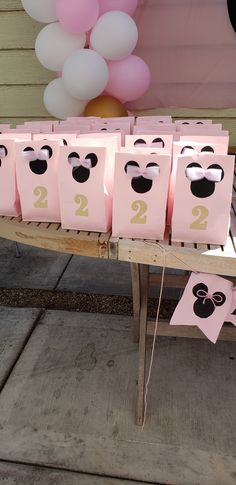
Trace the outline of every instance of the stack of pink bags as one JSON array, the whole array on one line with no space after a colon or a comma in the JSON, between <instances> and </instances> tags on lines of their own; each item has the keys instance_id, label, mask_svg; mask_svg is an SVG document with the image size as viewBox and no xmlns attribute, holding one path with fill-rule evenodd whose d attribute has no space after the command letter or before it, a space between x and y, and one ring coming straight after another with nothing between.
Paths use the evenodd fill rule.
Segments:
<instances>
[{"instance_id":1,"label":"stack of pink bags","mask_svg":"<svg viewBox=\"0 0 236 485\"><path fill-rule=\"evenodd\" d=\"M213 124L211 120L180 120L173 122L171 117L144 116L136 118L71 118L64 121L29 122L11 129L8 125L0 125L0 166L1 172L0 215L22 217L25 221L58 222L65 229L105 232L111 229L113 236L119 237L163 240L167 225L171 227L171 236L173 241L200 243L225 244L228 233L234 171L234 156L228 155L229 135L220 124Z\"/></svg>"}]
</instances>

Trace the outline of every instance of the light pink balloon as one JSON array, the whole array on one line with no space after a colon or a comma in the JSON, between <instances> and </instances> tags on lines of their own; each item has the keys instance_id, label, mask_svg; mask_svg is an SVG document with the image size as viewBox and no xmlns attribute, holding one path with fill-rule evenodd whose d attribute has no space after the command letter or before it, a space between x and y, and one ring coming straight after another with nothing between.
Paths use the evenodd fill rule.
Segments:
<instances>
[{"instance_id":1,"label":"light pink balloon","mask_svg":"<svg viewBox=\"0 0 236 485\"><path fill-rule=\"evenodd\" d=\"M74 33L82 33L86 32L92 28L95 24L98 18L99 14L99 0L56 0L56 12L58 19L61 23L63 27L67 32Z\"/></svg>"},{"instance_id":2,"label":"light pink balloon","mask_svg":"<svg viewBox=\"0 0 236 485\"><path fill-rule=\"evenodd\" d=\"M106 89L107 93L117 98L122 102L133 101L138 99L143 96L150 86L151 76L148 65L139 57L135 55L132 55L120 61L112 61L108 63L109 71L109 80Z\"/></svg>"},{"instance_id":3,"label":"light pink balloon","mask_svg":"<svg viewBox=\"0 0 236 485\"><path fill-rule=\"evenodd\" d=\"M136 9L138 4L138 0L99 0L100 4L100 13L101 15L111 10L122 11L132 16Z\"/></svg>"}]
</instances>

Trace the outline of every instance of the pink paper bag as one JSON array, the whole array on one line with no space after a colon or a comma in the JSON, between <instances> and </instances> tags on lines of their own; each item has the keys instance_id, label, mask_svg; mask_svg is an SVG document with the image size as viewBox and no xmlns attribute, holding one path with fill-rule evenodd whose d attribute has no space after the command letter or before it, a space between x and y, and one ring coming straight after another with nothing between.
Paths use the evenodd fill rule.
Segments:
<instances>
[{"instance_id":1,"label":"pink paper bag","mask_svg":"<svg viewBox=\"0 0 236 485\"><path fill-rule=\"evenodd\" d=\"M26 132L27 133L14 132L10 131L12 132L3 133L5 134L0 134L0 140L3 139L13 140L17 141L24 140L32 140L32 133Z\"/></svg>"},{"instance_id":2,"label":"pink paper bag","mask_svg":"<svg viewBox=\"0 0 236 485\"><path fill-rule=\"evenodd\" d=\"M146 124L161 123L172 123L172 117L170 116L157 116L153 115L155 116L141 116L137 117L136 122L136 124L137 126L141 124L148 123Z\"/></svg>"},{"instance_id":3,"label":"pink paper bag","mask_svg":"<svg viewBox=\"0 0 236 485\"><path fill-rule=\"evenodd\" d=\"M177 241L184 242L218 244L224 245L227 239L229 226L229 219L232 195L232 190L234 171L234 163L235 157L230 155L202 154L191 156L180 156L177 161L176 179L174 197L174 202L172 220L172 240Z\"/></svg>"},{"instance_id":4,"label":"pink paper bag","mask_svg":"<svg viewBox=\"0 0 236 485\"><path fill-rule=\"evenodd\" d=\"M192 273L186 286L183 295L176 308L170 322L170 325L179 325L196 326L214 343L216 342L223 324L226 320L232 306L232 282L219 276L201 273Z\"/></svg>"},{"instance_id":5,"label":"pink paper bag","mask_svg":"<svg viewBox=\"0 0 236 485\"><path fill-rule=\"evenodd\" d=\"M0 180L0 213L1 215L18 217L21 213L19 197L16 181L16 166L15 149L15 145L14 141L6 139L7 140L1 139L0 142L0 171L1 175Z\"/></svg>"},{"instance_id":6,"label":"pink paper bag","mask_svg":"<svg viewBox=\"0 0 236 485\"><path fill-rule=\"evenodd\" d=\"M60 140L60 143L63 147L63 145L68 146L66 145L71 145L72 141L73 140L77 137L76 133L59 133L61 134L52 133L48 134L44 133L45 134L42 133L38 134L34 134L33 136L33 140Z\"/></svg>"},{"instance_id":7,"label":"pink paper bag","mask_svg":"<svg viewBox=\"0 0 236 485\"><path fill-rule=\"evenodd\" d=\"M148 239L163 239L165 229L167 196L171 163L171 155L118 153L116 155L114 184L113 203L113 212L112 233L114 237L122 237Z\"/></svg>"},{"instance_id":8,"label":"pink paper bag","mask_svg":"<svg viewBox=\"0 0 236 485\"><path fill-rule=\"evenodd\" d=\"M100 147L106 149L105 168L106 185L108 192L112 194L113 190L114 177L115 155L119 150L119 141L120 139L118 135L109 134L112 136L108 136L107 134L100 137L96 133L95 136L91 137L87 135L80 135L77 139L73 141L74 146L86 147L90 147L90 152L92 147Z\"/></svg>"},{"instance_id":9,"label":"pink paper bag","mask_svg":"<svg viewBox=\"0 0 236 485\"><path fill-rule=\"evenodd\" d=\"M100 139L104 139L105 142L106 138L114 138L114 136L117 140L117 147L116 152L117 150L118 152L121 147L121 133L119 132L112 133L108 132L92 132L94 133L83 134L79 134L78 133L77 138L82 139L93 139L95 140Z\"/></svg>"},{"instance_id":10,"label":"pink paper bag","mask_svg":"<svg viewBox=\"0 0 236 485\"><path fill-rule=\"evenodd\" d=\"M10 124L0 124L0 133L2 133L6 130L8 130L12 127L11 126Z\"/></svg>"},{"instance_id":11,"label":"pink paper bag","mask_svg":"<svg viewBox=\"0 0 236 485\"><path fill-rule=\"evenodd\" d=\"M177 131L181 130L183 126L184 127L197 127L201 128L202 126L205 127L205 125L210 125L212 124L212 120L210 119L178 119L180 120L175 120L175 122L174 122L177 126Z\"/></svg>"},{"instance_id":12,"label":"pink paper bag","mask_svg":"<svg viewBox=\"0 0 236 485\"><path fill-rule=\"evenodd\" d=\"M23 126L31 130L32 129L35 133L36 129L39 133L51 133L53 129L53 121L36 121L34 122L25 122ZM20 127L23 125L16 125Z\"/></svg>"},{"instance_id":13,"label":"pink paper bag","mask_svg":"<svg viewBox=\"0 0 236 485\"><path fill-rule=\"evenodd\" d=\"M72 147L61 147L60 151L59 176L59 187L62 227L68 229L103 232L107 232L111 226L111 216L112 198L107 186L108 166L106 163L106 148L87 146L74 146Z\"/></svg>"},{"instance_id":14,"label":"pink paper bag","mask_svg":"<svg viewBox=\"0 0 236 485\"><path fill-rule=\"evenodd\" d=\"M170 123L170 124L153 123L151 124L143 123L133 127L133 135L145 133L155 134L156 133L157 135L161 133L172 134L176 133L176 125Z\"/></svg>"},{"instance_id":15,"label":"pink paper bag","mask_svg":"<svg viewBox=\"0 0 236 485\"><path fill-rule=\"evenodd\" d=\"M222 124L209 124L205 125L199 125L201 126L193 125L177 125L181 134L185 135L198 135L196 134L203 135L219 135L223 132L222 128Z\"/></svg>"},{"instance_id":16,"label":"pink paper bag","mask_svg":"<svg viewBox=\"0 0 236 485\"><path fill-rule=\"evenodd\" d=\"M173 143L173 152L172 167L168 197L167 224L170 225L172 216L175 186L176 175L177 165L177 161L179 156L189 154L206 153L215 153L221 155L227 155L228 151L228 137L210 136L181 136L179 141Z\"/></svg>"},{"instance_id":17,"label":"pink paper bag","mask_svg":"<svg viewBox=\"0 0 236 485\"><path fill-rule=\"evenodd\" d=\"M22 210L22 218L27 221L50 222L60 222L60 213L58 187L57 179L58 171L58 161L60 141L54 141L49 140L45 141L40 141L22 142L16 143L16 164L17 182L19 191Z\"/></svg>"}]
</instances>

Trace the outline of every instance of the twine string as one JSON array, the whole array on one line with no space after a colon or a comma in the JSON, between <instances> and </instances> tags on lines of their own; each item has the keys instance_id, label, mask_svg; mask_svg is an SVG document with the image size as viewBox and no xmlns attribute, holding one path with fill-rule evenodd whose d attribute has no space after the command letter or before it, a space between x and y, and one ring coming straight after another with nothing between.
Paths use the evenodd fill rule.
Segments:
<instances>
[{"instance_id":1,"label":"twine string","mask_svg":"<svg viewBox=\"0 0 236 485\"><path fill-rule=\"evenodd\" d=\"M155 326L153 338L151 356L149 366L148 374L145 386L144 401L144 417L143 421L142 430L143 431L146 423L148 400L149 386L151 379L154 360L155 345L157 338L157 331L158 327L160 310L163 292L164 286L164 279L166 267L166 258L168 251L166 247L159 243L155 243L160 248L163 253L164 259L162 269L162 273L160 289L158 304L155 322ZM176 255L172 255L180 262L186 266L187 270L197 274L197 271L189 266L182 259L177 257ZM149 245L153 245L153 243L146 242Z\"/></svg>"}]
</instances>

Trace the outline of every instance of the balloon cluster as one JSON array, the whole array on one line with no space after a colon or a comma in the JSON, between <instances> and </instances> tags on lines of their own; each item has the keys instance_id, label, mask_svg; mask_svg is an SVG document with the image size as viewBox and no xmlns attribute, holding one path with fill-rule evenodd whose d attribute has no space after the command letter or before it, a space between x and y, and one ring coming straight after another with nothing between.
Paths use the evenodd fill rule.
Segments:
<instances>
[{"instance_id":1,"label":"balloon cluster","mask_svg":"<svg viewBox=\"0 0 236 485\"><path fill-rule=\"evenodd\" d=\"M102 107L107 96L108 102L120 107L123 116L125 111L124 103L139 99L150 86L150 72L146 63L139 57L132 54L138 42L138 30L132 16L138 6L138 0L22 0L22 4L27 13L37 21L48 23L37 36L35 48L37 58L43 66L50 70L57 72L57 78L48 84L44 93L44 103L47 110L54 116L61 119L71 116L78 116L83 113L104 116ZM99 107L93 114L93 103ZM119 109L113 114L119 117Z\"/></svg>"}]
</instances>

